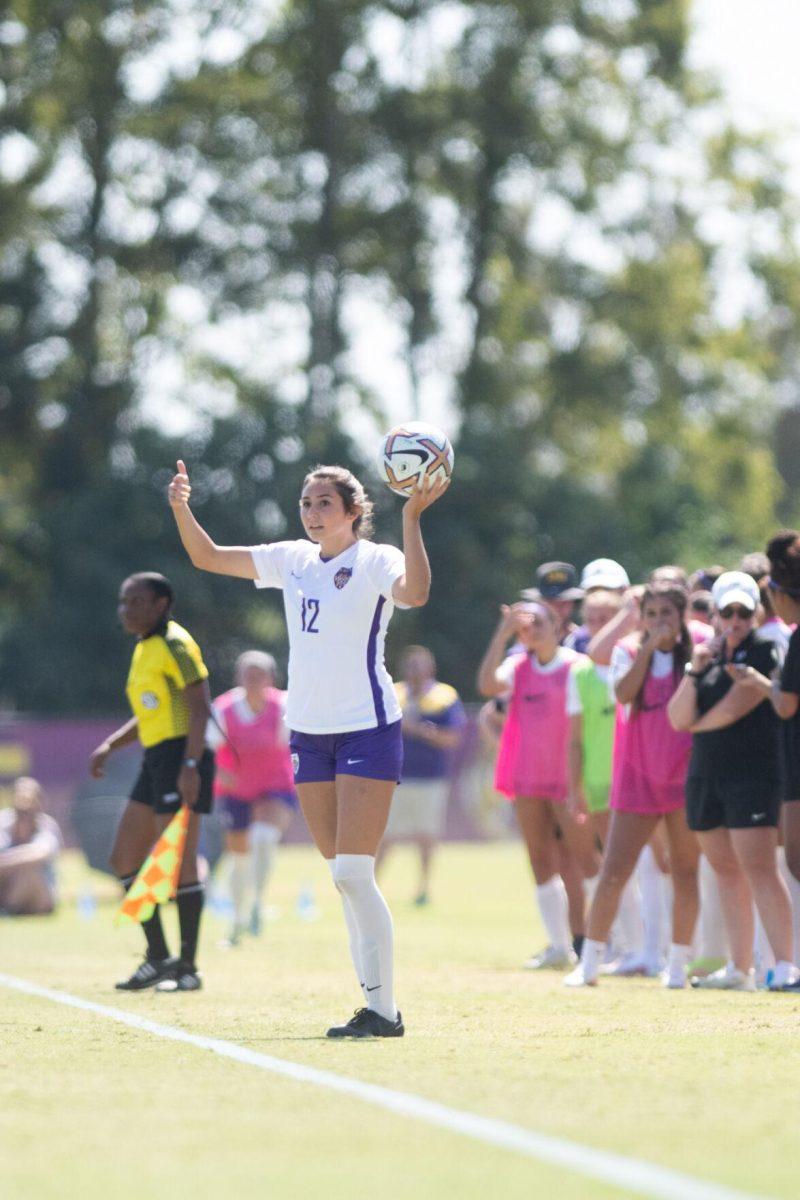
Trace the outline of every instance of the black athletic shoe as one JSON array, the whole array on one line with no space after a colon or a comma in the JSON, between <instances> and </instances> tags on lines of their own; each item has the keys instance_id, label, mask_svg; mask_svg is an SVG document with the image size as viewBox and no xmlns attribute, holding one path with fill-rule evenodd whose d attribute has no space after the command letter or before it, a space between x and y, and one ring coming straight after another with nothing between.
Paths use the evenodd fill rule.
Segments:
<instances>
[{"instance_id":1,"label":"black athletic shoe","mask_svg":"<svg viewBox=\"0 0 800 1200\"><path fill-rule=\"evenodd\" d=\"M179 960L171 976L164 979L155 987L158 992L196 991L203 989L202 978L195 966Z\"/></svg>"},{"instance_id":2,"label":"black athletic shoe","mask_svg":"<svg viewBox=\"0 0 800 1200\"><path fill-rule=\"evenodd\" d=\"M404 1037L404 1027L400 1012L394 1021L385 1018L373 1010L365 1007L356 1010L352 1018L345 1025L331 1027L327 1032L327 1037L334 1038Z\"/></svg>"},{"instance_id":3,"label":"black athletic shoe","mask_svg":"<svg viewBox=\"0 0 800 1200\"><path fill-rule=\"evenodd\" d=\"M116 990L131 991L143 990L155 986L168 979L173 978L179 961L171 957L163 960L146 958L132 975L126 980L119 981L115 985Z\"/></svg>"}]
</instances>

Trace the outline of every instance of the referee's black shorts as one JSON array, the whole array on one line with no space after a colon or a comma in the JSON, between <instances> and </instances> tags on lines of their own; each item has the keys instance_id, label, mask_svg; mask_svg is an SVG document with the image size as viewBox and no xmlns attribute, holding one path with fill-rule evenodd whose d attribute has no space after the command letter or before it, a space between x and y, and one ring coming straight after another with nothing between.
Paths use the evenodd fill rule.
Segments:
<instances>
[{"instance_id":1,"label":"referee's black shorts","mask_svg":"<svg viewBox=\"0 0 800 1200\"><path fill-rule=\"evenodd\" d=\"M720 779L716 777L690 777L686 781L686 815L689 828L697 832L709 831L717 828L740 829L778 826L781 800L781 783L779 777L761 777Z\"/></svg>"},{"instance_id":2,"label":"referee's black shorts","mask_svg":"<svg viewBox=\"0 0 800 1200\"><path fill-rule=\"evenodd\" d=\"M156 814L169 814L177 812L181 803L177 783L185 755L186 736L166 740L145 749L140 771L130 795L130 800L150 806ZM207 747L198 762L200 781L199 797L193 811L203 815L211 812L213 801L214 755Z\"/></svg>"}]
</instances>

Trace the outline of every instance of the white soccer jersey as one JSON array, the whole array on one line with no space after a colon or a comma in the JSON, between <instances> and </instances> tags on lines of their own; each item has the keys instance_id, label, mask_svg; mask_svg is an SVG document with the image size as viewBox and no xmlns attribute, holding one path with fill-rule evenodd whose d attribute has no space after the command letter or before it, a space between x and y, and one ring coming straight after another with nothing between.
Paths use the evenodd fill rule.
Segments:
<instances>
[{"instance_id":1,"label":"white soccer jersey","mask_svg":"<svg viewBox=\"0 0 800 1200\"><path fill-rule=\"evenodd\" d=\"M405 573L405 555L397 548L360 540L330 561L322 559L318 545L306 540L280 542L251 548L258 588L282 587L289 639L287 719L290 729L311 734L334 734L377 727L401 719L401 711L392 681L384 664L385 633L395 606L391 596L393 583Z\"/></svg>"}]
</instances>

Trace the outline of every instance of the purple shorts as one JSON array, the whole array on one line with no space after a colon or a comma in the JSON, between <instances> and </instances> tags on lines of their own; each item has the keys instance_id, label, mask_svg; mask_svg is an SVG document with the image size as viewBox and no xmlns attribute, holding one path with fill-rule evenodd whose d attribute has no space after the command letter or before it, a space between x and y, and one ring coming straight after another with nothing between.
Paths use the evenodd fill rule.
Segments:
<instances>
[{"instance_id":1,"label":"purple shorts","mask_svg":"<svg viewBox=\"0 0 800 1200\"><path fill-rule=\"evenodd\" d=\"M258 801L241 800L232 796L222 796L221 800L222 810L222 823L228 831L246 831L252 823L252 816L254 804ZM296 794L292 792L281 793L273 792L257 799L277 799L295 811L298 807Z\"/></svg>"},{"instance_id":2,"label":"purple shorts","mask_svg":"<svg viewBox=\"0 0 800 1200\"><path fill-rule=\"evenodd\" d=\"M403 753L401 726L399 720L388 725L352 732L318 735L291 731L290 746L296 784L332 781L341 773L370 779L400 781Z\"/></svg>"}]
</instances>

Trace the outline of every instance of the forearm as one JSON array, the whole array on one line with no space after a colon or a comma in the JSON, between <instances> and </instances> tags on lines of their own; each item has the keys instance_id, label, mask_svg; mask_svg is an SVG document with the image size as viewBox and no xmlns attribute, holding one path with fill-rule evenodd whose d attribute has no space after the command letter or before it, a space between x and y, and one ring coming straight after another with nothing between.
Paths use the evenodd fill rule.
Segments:
<instances>
[{"instance_id":1,"label":"forearm","mask_svg":"<svg viewBox=\"0 0 800 1200\"><path fill-rule=\"evenodd\" d=\"M614 689L616 697L619 703L624 704L630 703L636 696L640 690L646 678L652 659L652 652L645 646L641 646L628 672L617 681Z\"/></svg>"},{"instance_id":2,"label":"forearm","mask_svg":"<svg viewBox=\"0 0 800 1200\"><path fill-rule=\"evenodd\" d=\"M579 795L582 786L583 758L582 741L578 738L572 738L568 745L567 763L568 781L568 787L570 795Z\"/></svg>"},{"instance_id":3,"label":"forearm","mask_svg":"<svg viewBox=\"0 0 800 1200\"><path fill-rule=\"evenodd\" d=\"M138 721L136 717L133 717L107 738L106 742L111 752L115 751L138 740Z\"/></svg>"},{"instance_id":4,"label":"forearm","mask_svg":"<svg viewBox=\"0 0 800 1200\"><path fill-rule=\"evenodd\" d=\"M431 570L423 539L419 517L403 509L403 548L405 559L405 577L404 602L416 607L424 605L428 600L431 582Z\"/></svg>"},{"instance_id":5,"label":"forearm","mask_svg":"<svg viewBox=\"0 0 800 1200\"><path fill-rule=\"evenodd\" d=\"M497 679L497 672L504 658L509 635L499 626L492 638L479 668L477 679L477 687L480 694L486 697L499 696L507 687Z\"/></svg>"},{"instance_id":6,"label":"forearm","mask_svg":"<svg viewBox=\"0 0 800 1200\"><path fill-rule=\"evenodd\" d=\"M201 569L212 571L216 570L215 561L216 545L210 537L197 521L187 504L173 506L172 510L182 543L193 565Z\"/></svg>"},{"instance_id":7,"label":"forearm","mask_svg":"<svg viewBox=\"0 0 800 1200\"><path fill-rule=\"evenodd\" d=\"M684 678L668 704L667 713L671 726L677 731L687 731L697 722L697 692L695 683L691 677Z\"/></svg>"},{"instance_id":8,"label":"forearm","mask_svg":"<svg viewBox=\"0 0 800 1200\"><path fill-rule=\"evenodd\" d=\"M5 850L0 855L0 874L7 872L22 866L32 865L45 862L51 855L51 851L48 847L33 842L18 845Z\"/></svg>"},{"instance_id":9,"label":"forearm","mask_svg":"<svg viewBox=\"0 0 800 1200\"><path fill-rule=\"evenodd\" d=\"M638 617L635 611L627 609L621 609L590 641L587 648L588 655L594 662L600 665L608 665L615 645L620 639L636 629L638 622Z\"/></svg>"},{"instance_id":10,"label":"forearm","mask_svg":"<svg viewBox=\"0 0 800 1200\"><path fill-rule=\"evenodd\" d=\"M192 759L200 759L205 747L205 738L210 702L207 683L204 681L186 688L185 695L189 709L189 727L186 741L185 758Z\"/></svg>"}]
</instances>

